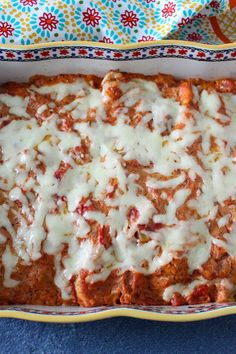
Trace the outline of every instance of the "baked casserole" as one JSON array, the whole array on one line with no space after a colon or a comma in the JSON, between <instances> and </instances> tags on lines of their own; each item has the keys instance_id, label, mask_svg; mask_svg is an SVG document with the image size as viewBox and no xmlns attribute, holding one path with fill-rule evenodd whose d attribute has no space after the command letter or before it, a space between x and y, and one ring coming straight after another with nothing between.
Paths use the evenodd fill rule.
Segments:
<instances>
[{"instance_id":1,"label":"baked casserole","mask_svg":"<svg viewBox=\"0 0 236 354\"><path fill-rule=\"evenodd\" d=\"M144 305L177 305L235 301L236 278L236 82L230 79L207 81L200 79L178 80L171 76L161 74L148 76L110 71L103 79L90 75L60 75L53 77L35 76L27 83L5 83L0 88L0 304L78 305L88 307L93 306L123 304Z\"/></svg>"}]
</instances>

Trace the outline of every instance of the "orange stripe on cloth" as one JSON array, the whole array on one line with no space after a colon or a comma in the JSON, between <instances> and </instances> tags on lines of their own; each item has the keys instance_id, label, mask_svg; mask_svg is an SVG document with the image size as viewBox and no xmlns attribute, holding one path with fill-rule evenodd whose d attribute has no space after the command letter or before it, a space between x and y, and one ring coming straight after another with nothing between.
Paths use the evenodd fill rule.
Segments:
<instances>
[{"instance_id":1,"label":"orange stripe on cloth","mask_svg":"<svg viewBox=\"0 0 236 354\"><path fill-rule=\"evenodd\" d=\"M210 22L215 33L220 40L225 43L231 43L230 39L222 32L217 20L218 19L214 16L215 17L210 17ZM235 1L236 3L236 0Z\"/></svg>"},{"instance_id":2,"label":"orange stripe on cloth","mask_svg":"<svg viewBox=\"0 0 236 354\"><path fill-rule=\"evenodd\" d=\"M236 7L236 0L229 0L229 5L231 9L234 7Z\"/></svg>"}]
</instances>

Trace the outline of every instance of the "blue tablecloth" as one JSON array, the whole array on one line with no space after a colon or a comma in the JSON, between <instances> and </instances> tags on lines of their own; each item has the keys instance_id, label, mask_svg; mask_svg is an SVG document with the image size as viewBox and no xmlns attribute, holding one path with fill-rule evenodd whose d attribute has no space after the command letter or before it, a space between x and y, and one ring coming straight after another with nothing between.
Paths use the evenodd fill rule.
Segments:
<instances>
[{"instance_id":1,"label":"blue tablecloth","mask_svg":"<svg viewBox=\"0 0 236 354\"><path fill-rule=\"evenodd\" d=\"M29 322L20 320L0 319L0 353L9 354L46 353L44 354L62 353L97 354L101 353L105 354L118 353L125 354L132 353L136 354L141 353L164 353L168 354L179 353L212 353L231 354L236 351L236 316L229 316L227 317L191 323L163 323L159 322L138 320L126 318L117 318L95 322L76 324L50 324Z\"/></svg>"}]
</instances>

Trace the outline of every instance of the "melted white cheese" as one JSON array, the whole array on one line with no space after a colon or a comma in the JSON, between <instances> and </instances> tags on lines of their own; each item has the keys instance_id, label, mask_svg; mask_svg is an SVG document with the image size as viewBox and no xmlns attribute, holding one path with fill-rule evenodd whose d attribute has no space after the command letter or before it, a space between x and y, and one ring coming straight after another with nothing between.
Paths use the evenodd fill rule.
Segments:
<instances>
[{"instance_id":1,"label":"melted white cheese","mask_svg":"<svg viewBox=\"0 0 236 354\"><path fill-rule=\"evenodd\" d=\"M53 98L54 98L58 101L59 101L66 97L66 96L83 94L85 90L89 89L90 88L89 84L87 84L85 80L81 78L78 79L71 83L63 83L61 82L56 84L50 85L46 85L38 87L34 86L31 86L31 90L32 90L43 95L49 95Z\"/></svg>"},{"instance_id":2,"label":"melted white cheese","mask_svg":"<svg viewBox=\"0 0 236 354\"><path fill-rule=\"evenodd\" d=\"M56 273L55 282L65 300L71 297L69 280L83 269L91 273L86 280L90 282L105 280L113 269L119 269L121 273L129 268L149 275L178 257L186 257L188 264L188 269L190 273L204 264L209 257L212 242L225 248L232 257L236 256L235 227L223 242L211 236L206 225L217 213L217 203L222 203L229 198L236 199L236 187L235 183L236 165L231 153L236 144L236 101L229 94L221 95L231 119L229 124L224 126L218 122L229 121L218 113L221 103L219 94L204 91L200 94L197 88L193 88L195 99L200 101L200 111L191 110L192 118L186 118L187 109L172 98L164 98L154 82L136 79L118 85L123 94L117 101L111 103L117 119L114 125L105 123L105 111L110 99L106 92L109 87L109 80L105 77L102 92L89 86L87 82L81 78L72 83L62 83L39 87L32 86L30 90L49 96L53 100L60 101L69 95L75 96L69 104L63 106L59 114L69 113L75 122L72 131L62 132L57 126L60 116L53 114L39 126L37 120L26 113L28 98L0 94L0 103L7 104L10 113L25 119L13 121L0 130L0 142L4 163L0 165L0 188L8 193L8 202L0 205L1 225L11 234L15 255L7 244L2 260L5 268L4 286L14 286L18 284L10 277L17 262L22 261L27 264L40 258L44 252L54 256ZM145 171L149 176L145 182L145 189L162 190L161 195L168 203L163 214L159 213L139 182L139 174L129 173L124 163L129 160L136 160L145 166ZM107 248L97 242L92 242L91 237L96 237L96 231L89 225L96 222L100 226L105 225L110 226L111 245ZM89 152L92 158L89 162L78 164L70 151L79 146L85 137L90 141ZM83 198L94 199L106 204L107 211L86 210L80 215L77 210ZM167 302L175 291L188 295L196 285L206 282L202 279L185 286L178 284L165 289L164 298ZM144 244L134 236L139 232L139 225L147 225L150 221L164 225L159 231L142 231L148 239ZM200 219L189 218L185 221L179 221L176 211L185 204L196 211ZM198 138L202 138L201 149L198 153L202 166L188 153L188 149ZM197 199L190 199L191 189L186 182L187 174L194 185L198 175L203 182L197 192ZM135 106L137 114L141 114L141 122L135 127L129 125L128 108ZM19 223L15 231L7 214L15 202L21 202L22 208L13 211ZM69 166L60 178L55 177L62 161ZM130 223L127 216L132 208L136 208L136 218ZM54 107L54 102L38 107L37 114L42 114L47 107ZM118 187L113 196L108 195L114 191L110 180L117 180ZM218 220L219 227L227 225L228 216ZM211 150L211 139L212 135L218 147L216 152ZM92 110L94 117L89 123L84 121ZM172 129L178 123L184 123L183 129ZM155 178L156 174L163 174L168 179ZM153 127L151 132L147 124L151 119ZM67 255L62 255L63 247L67 246ZM0 243L6 243L6 238L1 235ZM164 137L161 133L167 129L170 133ZM178 177L171 177L179 170Z\"/></svg>"},{"instance_id":3,"label":"melted white cheese","mask_svg":"<svg viewBox=\"0 0 236 354\"><path fill-rule=\"evenodd\" d=\"M27 112L26 113L26 109L28 105L29 99L28 97L24 98L17 96L13 96L6 94L0 94L0 103L7 105L9 108L9 113L17 116L22 117L29 118L29 116Z\"/></svg>"},{"instance_id":4,"label":"melted white cheese","mask_svg":"<svg viewBox=\"0 0 236 354\"><path fill-rule=\"evenodd\" d=\"M190 283L186 285L182 284L178 284L172 285L166 288L163 294L163 299L166 301L170 301L170 300L175 292L179 293L185 297L191 294L191 293L194 289L196 287L207 283L207 280L203 278L202 278L195 280Z\"/></svg>"},{"instance_id":5,"label":"melted white cheese","mask_svg":"<svg viewBox=\"0 0 236 354\"><path fill-rule=\"evenodd\" d=\"M16 256L12 253L10 248L9 245L7 245L4 252L2 256L2 262L5 270L4 275L4 280L3 285L6 287L10 287L8 288L14 287L19 284L19 281L17 281L13 279L11 279L11 274L18 261L18 257Z\"/></svg>"}]
</instances>

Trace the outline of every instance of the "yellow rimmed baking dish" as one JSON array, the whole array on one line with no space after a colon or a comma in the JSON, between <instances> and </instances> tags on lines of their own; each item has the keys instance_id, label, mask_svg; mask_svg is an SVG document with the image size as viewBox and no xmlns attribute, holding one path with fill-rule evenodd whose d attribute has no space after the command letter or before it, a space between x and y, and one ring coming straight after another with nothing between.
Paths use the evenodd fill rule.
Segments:
<instances>
[{"instance_id":1,"label":"yellow rimmed baking dish","mask_svg":"<svg viewBox=\"0 0 236 354\"><path fill-rule=\"evenodd\" d=\"M35 74L43 74L50 75L62 73L73 73L94 74L100 76L104 75L108 70L114 69L129 72L135 72L147 74L153 74L159 72L171 74L180 77L203 77L207 79L222 77L231 77L236 78L236 44L226 44L214 46L182 41L172 41L166 40L124 45L119 45L91 42L57 42L25 46L7 45L0 45L0 82L25 80ZM12 305L0 307L0 317L17 318L35 321L54 322L80 322L91 321L105 318L121 316L163 321L191 321L212 318L236 313L236 303L218 304L209 304L174 307L166 306L125 306L91 308L71 307L23 306Z\"/></svg>"}]
</instances>

